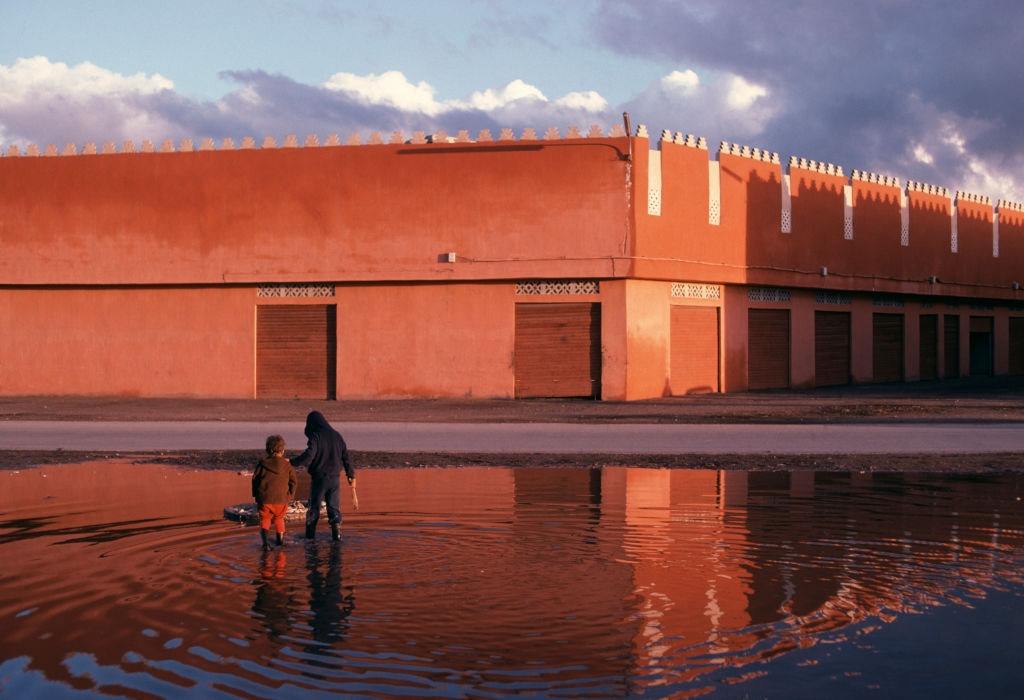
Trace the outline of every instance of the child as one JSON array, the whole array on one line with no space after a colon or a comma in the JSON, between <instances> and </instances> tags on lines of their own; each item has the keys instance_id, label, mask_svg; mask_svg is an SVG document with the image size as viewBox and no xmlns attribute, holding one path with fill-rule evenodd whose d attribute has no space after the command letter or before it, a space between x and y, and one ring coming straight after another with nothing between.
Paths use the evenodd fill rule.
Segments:
<instances>
[{"instance_id":1,"label":"child","mask_svg":"<svg viewBox=\"0 0 1024 700\"><path fill-rule=\"evenodd\" d=\"M258 507L260 522L260 534L264 550L269 549L268 534L272 521L276 531L276 544L284 545L284 518L289 504L295 495L297 484L296 474L290 462L284 458L285 442L280 435L271 435L266 440L266 451L268 456L262 459L255 469L252 481L252 494Z\"/></svg>"}]
</instances>

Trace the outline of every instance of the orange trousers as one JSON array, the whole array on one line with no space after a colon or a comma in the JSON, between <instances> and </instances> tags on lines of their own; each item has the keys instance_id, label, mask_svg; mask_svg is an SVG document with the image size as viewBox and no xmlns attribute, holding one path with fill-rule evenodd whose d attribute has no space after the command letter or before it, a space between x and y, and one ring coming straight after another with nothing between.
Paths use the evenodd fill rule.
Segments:
<instances>
[{"instance_id":1,"label":"orange trousers","mask_svg":"<svg viewBox=\"0 0 1024 700\"><path fill-rule=\"evenodd\" d=\"M285 533L285 523L284 519L289 504L271 504L265 503L259 505L260 529L269 530L272 522L277 533Z\"/></svg>"}]
</instances>

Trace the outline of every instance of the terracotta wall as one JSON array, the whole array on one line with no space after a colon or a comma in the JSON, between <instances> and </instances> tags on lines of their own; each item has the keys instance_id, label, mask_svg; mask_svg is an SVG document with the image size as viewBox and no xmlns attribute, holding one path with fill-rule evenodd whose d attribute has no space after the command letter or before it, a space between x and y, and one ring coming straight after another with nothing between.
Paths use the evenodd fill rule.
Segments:
<instances>
[{"instance_id":1,"label":"terracotta wall","mask_svg":"<svg viewBox=\"0 0 1024 700\"><path fill-rule=\"evenodd\" d=\"M337 289L338 367L338 399L425 396L512 398L514 394L513 352L514 346L514 286L510 284L409 284L341 286Z\"/></svg>"},{"instance_id":2,"label":"terracotta wall","mask_svg":"<svg viewBox=\"0 0 1024 700\"><path fill-rule=\"evenodd\" d=\"M47 157L0 158L0 221L6 262L0 284L157 284L324 280L392 280L546 276L605 276L629 247L627 165L622 158L626 138L589 138L551 141L516 141L467 144L378 145ZM457 264L438 263L438 256L451 250L461 257Z\"/></svg>"},{"instance_id":3,"label":"terracotta wall","mask_svg":"<svg viewBox=\"0 0 1024 700\"><path fill-rule=\"evenodd\" d=\"M254 313L255 291L250 287L217 286L211 287L72 289L0 289L0 325L5 329L5 341L0 347L0 395L46 394L180 396L252 397L254 389Z\"/></svg>"}]
</instances>

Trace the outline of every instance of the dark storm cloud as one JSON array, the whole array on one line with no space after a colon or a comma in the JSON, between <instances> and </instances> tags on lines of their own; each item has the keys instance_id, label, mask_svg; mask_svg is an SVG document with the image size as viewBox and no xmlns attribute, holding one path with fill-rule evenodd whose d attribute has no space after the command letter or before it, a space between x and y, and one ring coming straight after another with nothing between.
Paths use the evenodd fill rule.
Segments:
<instances>
[{"instance_id":1,"label":"dark storm cloud","mask_svg":"<svg viewBox=\"0 0 1024 700\"><path fill-rule=\"evenodd\" d=\"M847 2L713 1L619 0L602 3L593 18L593 29L601 43L625 55L652 57L698 71L732 72L768 88L774 113L757 136L759 144L779 151L838 162L850 167L890 167L905 175L948 179L966 176L972 156L994 167L1011 168L1024 162L1024 136L1018 122L1024 103L1024 61L1024 7L1018 2ZM919 143L934 156L932 167L907 157ZM713 138L731 139L730 133L712 134Z\"/></svg>"}]
</instances>

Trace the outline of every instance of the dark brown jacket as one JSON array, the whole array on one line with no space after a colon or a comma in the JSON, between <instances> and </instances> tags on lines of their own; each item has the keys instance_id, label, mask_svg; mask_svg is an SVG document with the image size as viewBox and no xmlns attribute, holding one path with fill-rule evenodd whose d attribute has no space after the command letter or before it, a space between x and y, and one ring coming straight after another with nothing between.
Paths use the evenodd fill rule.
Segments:
<instances>
[{"instance_id":1,"label":"dark brown jacket","mask_svg":"<svg viewBox=\"0 0 1024 700\"><path fill-rule=\"evenodd\" d=\"M290 502L295 495L297 484L296 474L290 462L282 457L267 456L261 460L255 469L252 481L252 494L258 503L275 504L285 504Z\"/></svg>"}]
</instances>

